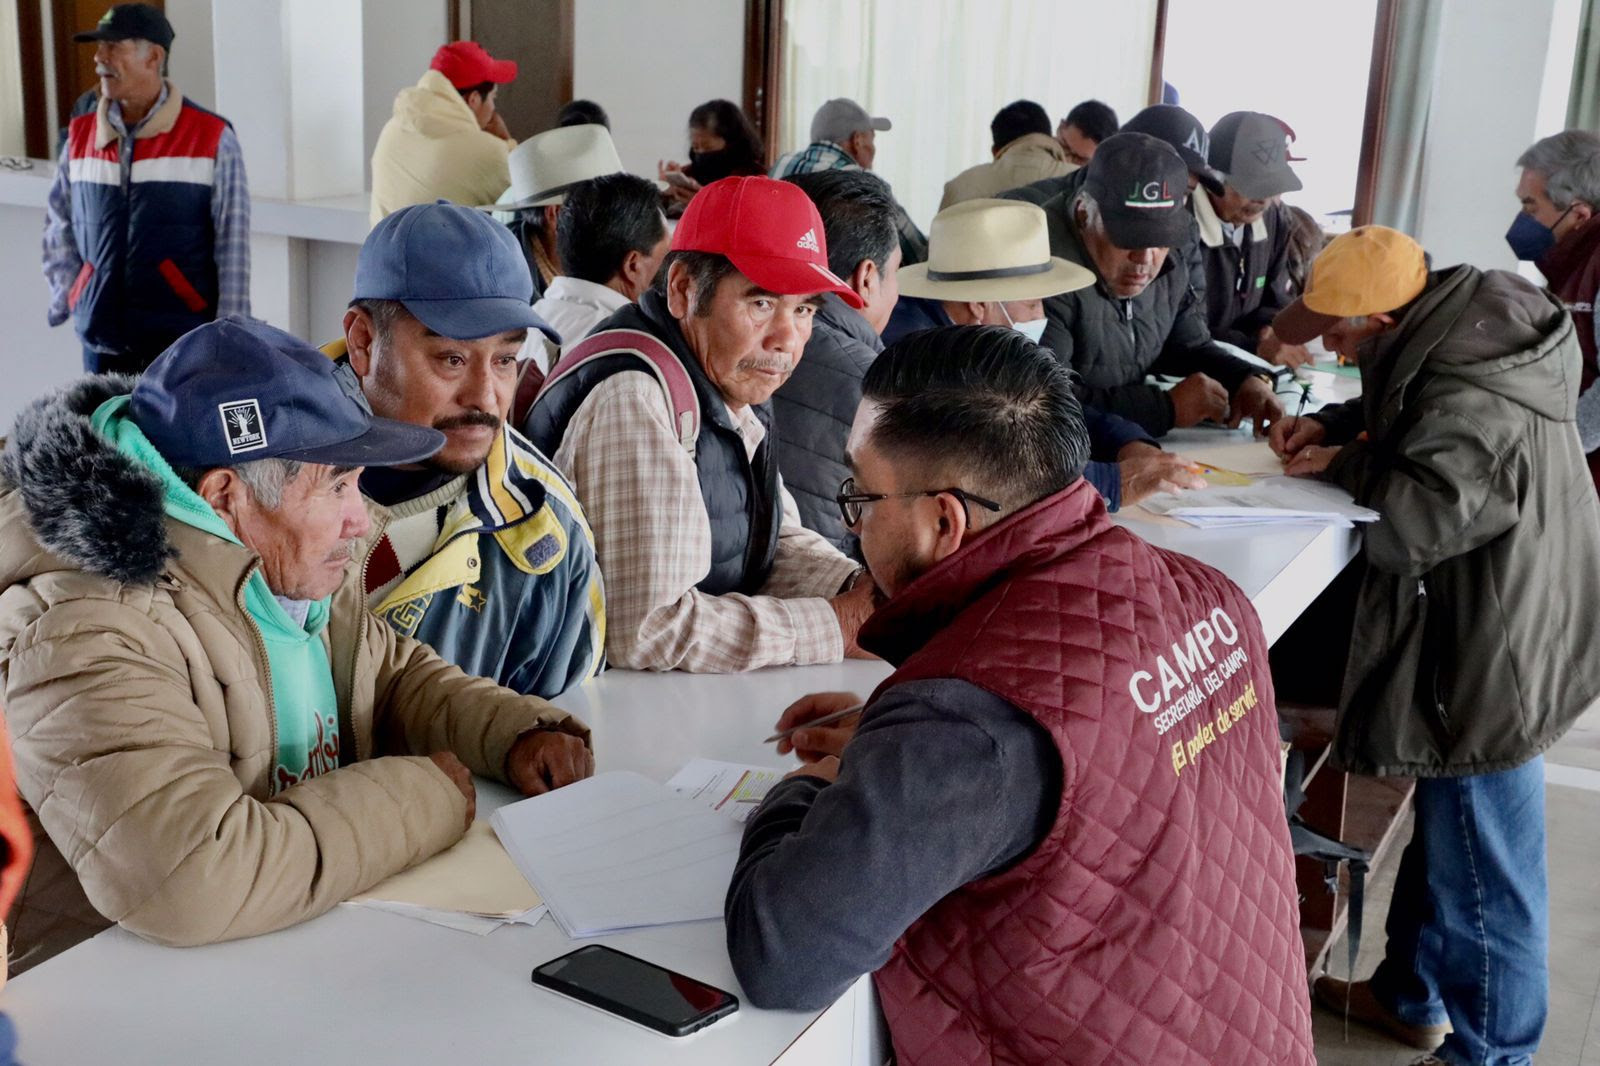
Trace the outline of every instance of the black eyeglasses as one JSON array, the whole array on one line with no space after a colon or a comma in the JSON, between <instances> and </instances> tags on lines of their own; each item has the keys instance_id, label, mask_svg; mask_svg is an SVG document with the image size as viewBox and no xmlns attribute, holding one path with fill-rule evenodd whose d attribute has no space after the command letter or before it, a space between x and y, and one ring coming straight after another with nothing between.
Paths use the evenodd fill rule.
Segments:
<instances>
[{"instance_id":1,"label":"black eyeglasses","mask_svg":"<svg viewBox=\"0 0 1600 1066\"><path fill-rule=\"evenodd\" d=\"M852 476L844 480L835 498L845 525L850 528L856 527L860 522L865 504L892 498L934 497L945 494L953 495L964 504L971 503L993 512L999 512L1002 506L997 502L974 495L958 488L948 488L891 494L855 492L856 484Z\"/></svg>"}]
</instances>

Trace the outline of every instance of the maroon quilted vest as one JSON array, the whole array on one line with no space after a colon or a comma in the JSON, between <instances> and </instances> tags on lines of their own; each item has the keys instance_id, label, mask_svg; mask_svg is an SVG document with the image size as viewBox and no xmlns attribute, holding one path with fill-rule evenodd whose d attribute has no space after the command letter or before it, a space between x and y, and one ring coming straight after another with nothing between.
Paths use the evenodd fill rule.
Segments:
<instances>
[{"instance_id":1,"label":"maroon quilted vest","mask_svg":"<svg viewBox=\"0 0 1600 1066\"><path fill-rule=\"evenodd\" d=\"M1594 300L1600 288L1600 221L1592 220L1559 242L1537 264L1549 283L1552 293L1558 297L1572 315L1583 356L1580 389L1587 390L1600 375L1600 365L1597 361ZM1588 464L1595 486L1600 490L1600 449L1588 455Z\"/></svg>"},{"instance_id":2,"label":"maroon quilted vest","mask_svg":"<svg viewBox=\"0 0 1600 1066\"><path fill-rule=\"evenodd\" d=\"M1153 547L1110 521L1095 490L1082 481L987 530L895 596L863 629L859 642L899 666L878 691L919 679L958 678L983 688L1034 716L1056 742L1063 764L1063 792L1054 825L1038 848L1011 868L953 892L909 928L875 979L900 1066L1002 1064L1312 1065L1314 1058L1291 850L1282 801L1277 723L1264 636L1248 598L1222 574L1190 558Z\"/></svg>"}]
</instances>

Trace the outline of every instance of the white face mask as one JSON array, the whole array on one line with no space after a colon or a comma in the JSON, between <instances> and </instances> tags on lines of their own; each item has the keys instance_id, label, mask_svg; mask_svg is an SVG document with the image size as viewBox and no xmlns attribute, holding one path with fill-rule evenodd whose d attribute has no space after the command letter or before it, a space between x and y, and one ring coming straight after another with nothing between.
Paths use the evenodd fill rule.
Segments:
<instances>
[{"instance_id":1,"label":"white face mask","mask_svg":"<svg viewBox=\"0 0 1600 1066\"><path fill-rule=\"evenodd\" d=\"M1047 319L1043 318L1017 322L1012 319L1003 302L998 304L1010 327L1016 331L1022 334L1035 344L1039 344L1047 325Z\"/></svg>"}]
</instances>

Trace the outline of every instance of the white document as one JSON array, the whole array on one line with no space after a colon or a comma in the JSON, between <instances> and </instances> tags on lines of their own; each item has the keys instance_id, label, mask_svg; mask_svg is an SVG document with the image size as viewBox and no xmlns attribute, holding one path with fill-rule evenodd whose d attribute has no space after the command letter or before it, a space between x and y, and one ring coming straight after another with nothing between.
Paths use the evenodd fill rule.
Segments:
<instances>
[{"instance_id":1,"label":"white document","mask_svg":"<svg viewBox=\"0 0 1600 1066\"><path fill-rule=\"evenodd\" d=\"M741 830L735 821L638 774L620 771L605 773L542 795L502 807L492 815L492 826L521 871L533 883L555 919L571 937L585 937L634 928L720 918L739 847Z\"/></svg>"},{"instance_id":2,"label":"white document","mask_svg":"<svg viewBox=\"0 0 1600 1066\"><path fill-rule=\"evenodd\" d=\"M1177 494L1158 494L1143 501L1141 505L1150 512L1171 517L1202 528L1254 525L1299 525L1314 524L1347 527L1354 523L1376 521L1380 516L1376 511L1356 505L1345 491L1337 486L1309 480L1280 476L1262 479L1246 487L1214 487Z\"/></svg>"},{"instance_id":3,"label":"white document","mask_svg":"<svg viewBox=\"0 0 1600 1066\"><path fill-rule=\"evenodd\" d=\"M762 767L698 758L692 760L668 781L666 788L728 815L738 822L745 822L770 790L783 778L786 771Z\"/></svg>"}]
</instances>

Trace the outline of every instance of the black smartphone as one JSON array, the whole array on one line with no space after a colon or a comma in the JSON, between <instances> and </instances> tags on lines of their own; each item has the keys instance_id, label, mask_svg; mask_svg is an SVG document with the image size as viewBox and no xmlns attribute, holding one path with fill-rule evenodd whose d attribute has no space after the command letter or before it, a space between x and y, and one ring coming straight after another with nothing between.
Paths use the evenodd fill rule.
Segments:
<instances>
[{"instance_id":1,"label":"black smartphone","mask_svg":"<svg viewBox=\"0 0 1600 1066\"><path fill-rule=\"evenodd\" d=\"M739 1004L737 996L631 955L600 945L588 945L536 967L532 972L533 983L667 1035L681 1037L697 1031L737 1011Z\"/></svg>"}]
</instances>

